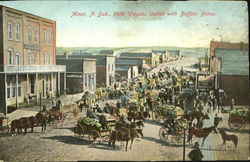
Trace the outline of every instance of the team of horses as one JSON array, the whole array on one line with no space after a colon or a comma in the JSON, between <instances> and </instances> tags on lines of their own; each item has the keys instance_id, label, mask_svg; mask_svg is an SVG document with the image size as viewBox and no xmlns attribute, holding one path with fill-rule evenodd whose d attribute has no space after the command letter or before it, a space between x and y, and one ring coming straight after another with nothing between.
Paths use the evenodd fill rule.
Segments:
<instances>
[{"instance_id":1,"label":"team of horses","mask_svg":"<svg viewBox=\"0 0 250 162\"><path fill-rule=\"evenodd\" d=\"M52 126L57 126L57 123L55 122L61 122L61 124L62 126L66 116L67 115L60 110L55 110L51 109L47 111L42 111L38 112L35 116L23 117L16 119L11 122L11 133L14 134L18 133L22 133L23 128L24 130L24 134L26 134L28 128L31 128L31 132L33 132L34 127L37 126L41 126L42 128L42 132L45 132L46 130L47 124L54 125Z\"/></svg>"}]
</instances>

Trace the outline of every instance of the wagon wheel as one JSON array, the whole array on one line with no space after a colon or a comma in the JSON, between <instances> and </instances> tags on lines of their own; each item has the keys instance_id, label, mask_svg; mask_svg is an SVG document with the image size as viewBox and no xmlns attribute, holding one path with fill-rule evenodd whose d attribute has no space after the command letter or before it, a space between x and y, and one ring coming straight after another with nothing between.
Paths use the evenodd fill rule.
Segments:
<instances>
[{"instance_id":1,"label":"wagon wheel","mask_svg":"<svg viewBox=\"0 0 250 162\"><path fill-rule=\"evenodd\" d=\"M169 132L168 128L162 127L161 127L159 131L159 135L160 139L164 142L169 142Z\"/></svg>"},{"instance_id":2,"label":"wagon wheel","mask_svg":"<svg viewBox=\"0 0 250 162\"><path fill-rule=\"evenodd\" d=\"M84 129L82 125L78 123L77 123L74 128L74 135L75 137L79 137L82 136L83 138L84 134Z\"/></svg>"},{"instance_id":3,"label":"wagon wheel","mask_svg":"<svg viewBox=\"0 0 250 162\"><path fill-rule=\"evenodd\" d=\"M172 138L172 142L177 145L183 144L183 141L184 137L183 139L184 136L182 132L175 132L174 134L173 132Z\"/></svg>"},{"instance_id":4,"label":"wagon wheel","mask_svg":"<svg viewBox=\"0 0 250 162\"><path fill-rule=\"evenodd\" d=\"M107 142L111 141L110 140L111 132L110 130L107 132L109 133L103 136L102 137L102 141Z\"/></svg>"},{"instance_id":5,"label":"wagon wheel","mask_svg":"<svg viewBox=\"0 0 250 162\"><path fill-rule=\"evenodd\" d=\"M93 142L95 142L97 138L98 138L102 140L102 138L99 132L95 130L91 130L93 131L89 132L89 140L90 142L92 138L93 140Z\"/></svg>"},{"instance_id":6,"label":"wagon wheel","mask_svg":"<svg viewBox=\"0 0 250 162\"><path fill-rule=\"evenodd\" d=\"M244 130L245 125L244 120L242 118L236 117L231 117L230 119L229 117L228 123L230 128L234 130L240 130L238 129L243 128Z\"/></svg>"}]
</instances>

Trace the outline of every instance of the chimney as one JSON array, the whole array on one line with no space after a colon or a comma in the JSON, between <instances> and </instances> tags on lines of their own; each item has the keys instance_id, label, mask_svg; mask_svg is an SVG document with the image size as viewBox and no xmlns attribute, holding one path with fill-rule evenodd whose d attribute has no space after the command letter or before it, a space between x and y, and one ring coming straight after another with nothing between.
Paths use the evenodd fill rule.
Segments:
<instances>
[{"instance_id":1,"label":"chimney","mask_svg":"<svg viewBox=\"0 0 250 162\"><path fill-rule=\"evenodd\" d=\"M64 55L65 59L68 59L68 53L66 52L64 52Z\"/></svg>"}]
</instances>

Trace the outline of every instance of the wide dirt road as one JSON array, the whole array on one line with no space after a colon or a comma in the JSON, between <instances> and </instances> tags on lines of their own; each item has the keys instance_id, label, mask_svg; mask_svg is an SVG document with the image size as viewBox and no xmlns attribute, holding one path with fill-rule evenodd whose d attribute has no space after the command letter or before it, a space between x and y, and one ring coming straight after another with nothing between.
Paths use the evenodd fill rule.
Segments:
<instances>
[{"instance_id":1,"label":"wide dirt road","mask_svg":"<svg viewBox=\"0 0 250 162\"><path fill-rule=\"evenodd\" d=\"M34 129L34 133L28 133L25 135L21 134L13 137L9 136L0 138L0 160L17 161L34 161L38 160L44 161L48 161L91 160L181 160L182 147L173 147L162 145L160 140L158 134L161 124L150 120L146 120L144 131L143 129L144 137L142 138L138 138L134 141L132 150L125 151L125 148L120 148L120 142L117 142L118 150L116 151L109 147L108 143L102 142L100 144L96 143L92 144L88 141L88 138L82 139L75 139L73 133L70 129L73 127L77 120L72 117L73 116L68 116L64 126L56 128L53 127L49 127L46 133L41 133L41 128L37 127Z\"/></svg>"}]
</instances>

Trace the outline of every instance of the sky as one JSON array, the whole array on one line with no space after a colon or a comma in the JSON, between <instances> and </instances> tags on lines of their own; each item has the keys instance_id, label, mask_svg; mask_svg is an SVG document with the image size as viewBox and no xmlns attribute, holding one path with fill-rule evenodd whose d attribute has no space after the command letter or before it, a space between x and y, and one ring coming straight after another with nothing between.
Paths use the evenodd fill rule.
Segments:
<instances>
[{"instance_id":1,"label":"sky","mask_svg":"<svg viewBox=\"0 0 250 162\"><path fill-rule=\"evenodd\" d=\"M56 33L56 43L57 47L110 47L143 46L167 46L190 47L209 47L210 40L233 42L243 42L248 43L248 12L247 3L236 1L222 2L218 1L204 2L195 1L191 2L148 2L106 1L18 1L5 1L0 4L6 6L30 13L56 21L57 26ZM186 12L196 12L197 16L181 16L181 11ZM146 13L146 16L128 16L128 12L141 13ZM164 12L164 16L149 16L150 12ZM85 12L87 16L72 16L72 12ZM200 16L203 11L216 14L213 16ZM126 16L113 16L114 12L124 12ZM99 12L106 13L111 16L96 17ZM175 11L178 14L174 16L167 16L167 13L174 13ZM95 12L96 16L90 17L91 12Z\"/></svg>"}]
</instances>

